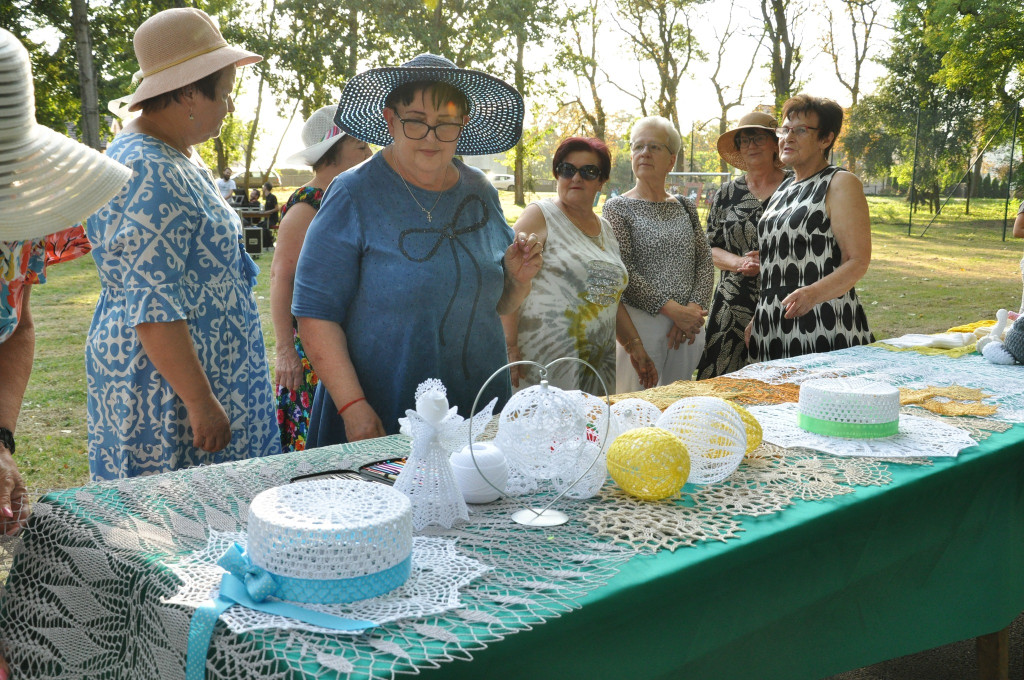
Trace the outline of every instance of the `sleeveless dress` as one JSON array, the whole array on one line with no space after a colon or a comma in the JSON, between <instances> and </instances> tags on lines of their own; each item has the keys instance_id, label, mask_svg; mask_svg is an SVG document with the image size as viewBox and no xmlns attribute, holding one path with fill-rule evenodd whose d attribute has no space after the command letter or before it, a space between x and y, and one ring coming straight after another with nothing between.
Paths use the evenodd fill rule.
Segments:
<instances>
[{"instance_id":1,"label":"sleeveless dress","mask_svg":"<svg viewBox=\"0 0 1024 680\"><path fill-rule=\"evenodd\" d=\"M628 282L627 271L620 258L619 247L611 226L607 220L600 218L601 234L592 238L579 230L550 199L535 203L543 212L548 231L542 268L533 279L531 291L521 306L518 324L518 343L524 359L546 364L562 357L574 357L584 360L596 369L610 393L615 390L615 327L619 300ZM568 390L577 389L600 396L606 394L594 372L575 362L561 362L549 370L549 384ZM540 379L538 369L528 368L520 377L519 389L538 384Z\"/></svg>"},{"instance_id":2,"label":"sleeveless dress","mask_svg":"<svg viewBox=\"0 0 1024 680\"><path fill-rule=\"evenodd\" d=\"M832 230L825 203L829 184L840 168L828 166L812 176L797 183L792 177L785 180L773 196L758 226L761 263L760 298L755 311L750 350L754 362L828 351L870 343L872 339L865 313L853 288L838 297L815 306L809 313L794 319L784 319L782 300L798 288L809 285L832 273L841 263L842 255Z\"/></svg>"},{"instance_id":3,"label":"sleeveless dress","mask_svg":"<svg viewBox=\"0 0 1024 680\"><path fill-rule=\"evenodd\" d=\"M722 271L707 320L705 349L697 369L697 379L708 379L733 372L747 365L750 356L744 341L745 329L751 319L758 301L758 277L745 275L731 271ZM757 225L770 199L761 202L750 192L745 175L737 179L723 184L715 196L706 223L706 232L709 245L739 256L758 249Z\"/></svg>"},{"instance_id":4,"label":"sleeveless dress","mask_svg":"<svg viewBox=\"0 0 1024 680\"><path fill-rule=\"evenodd\" d=\"M275 385L277 404L277 420L280 428L282 448L282 452L300 451L305 449L311 409L318 379L304 351L293 316L292 323L293 345L300 359L303 370L303 378L299 390L295 391L280 385ZM305 203L318 211L325 190L313 187L300 187L289 198L282 211L282 218L292 206L298 203Z\"/></svg>"}]
</instances>

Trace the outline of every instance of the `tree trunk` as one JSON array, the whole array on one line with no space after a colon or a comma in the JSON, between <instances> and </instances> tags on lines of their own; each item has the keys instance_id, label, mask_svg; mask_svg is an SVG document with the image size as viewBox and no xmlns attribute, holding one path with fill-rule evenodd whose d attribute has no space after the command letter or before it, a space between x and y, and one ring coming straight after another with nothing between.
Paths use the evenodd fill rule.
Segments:
<instances>
[{"instance_id":1,"label":"tree trunk","mask_svg":"<svg viewBox=\"0 0 1024 680\"><path fill-rule=\"evenodd\" d=\"M515 195L514 201L516 206L525 206L524 175L524 165L525 145L521 136L516 146L514 169ZM526 85L525 80L524 55L526 40L526 36L521 32L516 35L516 47L517 51L514 69L515 77L515 86L518 92L523 92Z\"/></svg>"},{"instance_id":2,"label":"tree trunk","mask_svg":"<svg viewBox=\"0 0 1024 680\"><path fill-rule=\"evenodd\" d=\"M101 149L99 131L99 113L97 88L93 63L93 57L88 14L88 0L72 0L72 20L75 37L76 53L79 66L78 72L82 113L82 142L97 150Z\"/></svg>"}]
</instances>

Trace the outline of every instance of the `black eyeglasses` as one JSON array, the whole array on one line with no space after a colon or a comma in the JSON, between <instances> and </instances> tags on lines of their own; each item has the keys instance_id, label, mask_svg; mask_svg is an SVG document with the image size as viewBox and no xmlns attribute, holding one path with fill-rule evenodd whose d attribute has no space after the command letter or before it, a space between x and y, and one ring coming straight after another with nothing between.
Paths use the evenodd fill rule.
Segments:
<instances>
[{"instance_id":1,"label":"black eyeglasses","mask_svg":"<svg viewBox=\"0 0 1024 680\"><path fill-rule=\"evenodd\" d=\"M456 123L442 123L432 126L423 121L412 119L404 119L395 115L401 123L404 135L411 140L423 140L432 129L436 139L441 142L452 142L457 141L464 126Z\"/></svg>"},{"instance_id":2,"label":"black eyeglasses","mask_svg":"<svg viewBox=\"0 0 1024 680\"><path fill-rule=\"evenodd\" d=\"M763 146L769 139L769 135L759 134L760 135L744 136L736 136L735 140L737 148L743 148L749 146Z\"/></svg>"},{"instance_id":3,"label":"black eyeglasses","mask_svg":"<svg viewBox=\"0 0 1024 680\"><path fill-rule=\"evenodd\" d=\"M566 179L572 179L578 172L584 180L593 180L598 179L601 175L601 170L597 165L589 164L578 168L572 164L567 162L560 162L555 169L556 176Z\"/></svg>"}]
</instances>

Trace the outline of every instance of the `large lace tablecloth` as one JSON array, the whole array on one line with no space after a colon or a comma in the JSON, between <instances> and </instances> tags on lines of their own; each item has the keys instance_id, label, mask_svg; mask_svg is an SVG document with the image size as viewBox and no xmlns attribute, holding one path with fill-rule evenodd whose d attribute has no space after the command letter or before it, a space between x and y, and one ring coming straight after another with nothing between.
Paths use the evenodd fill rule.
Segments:
<instances>
[{"instance_id":1,"label":"large lace tablecloth","mask_svg":"<svg viewBox=\"0 0 1024 680\"><path fill-rule=\"evenodd\" d=\"M402 619L355 637L284 627L233 634L218 625L211 647L207 677L320 678L344 676L387 678L452 661L471 659L475 651L572 611L587 594L605 585L627 561L647 552L741 539L746 521L781 512L801 501L818 501L855 492L857 487L889 484L893 462L876 459L836 458L800 448L784 450L765 443L725 483L689 488L675 501L642 504L608 484L595 500L558 502L574 521L558 528L528 529L510 522L509 515L522 500L473 507L469 525L454 530L428 532L455 540L459 550L492 568L462 591L460 608L431 617ZM0 631L19 678L182 678L190 607L168 602L182 585L169 566L206 547L210 531L244 531L249 500L261 491L308 472L351 466L408 452L408 439L398 436L349 445L131 480L96 484L52 494L36 505L30 530L5 549L20 554L3 591ZM970 360L910 356L868 347L759 365L745 369L742 375L769 383L789 383L822 375L867 375L911 387L957 384L985 389L999 407L994 419L1014 421L1024 409L1024 367L986 367ZM959 425L969 422L975 439L1009 426L988 419L946 419Z\"/></svg>"}]
</instances>

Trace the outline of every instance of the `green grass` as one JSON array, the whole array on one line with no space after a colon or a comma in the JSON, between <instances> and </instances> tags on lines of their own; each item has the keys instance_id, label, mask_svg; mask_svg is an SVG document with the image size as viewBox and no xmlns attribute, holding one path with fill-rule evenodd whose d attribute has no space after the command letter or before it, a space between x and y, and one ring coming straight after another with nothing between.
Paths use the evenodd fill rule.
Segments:
<instances>
[{"instance_id":1,"label":"green grass","mask_svg":"<svg viewBox=\"0 0 1024 680\"><path fill-rule=\"evenodd\" d=\"M911 332L933 332L986 317L992 318L999 307L1017 310L1021 297L1020 243L1001 241L1003 203L993 200L973 202L971 219L964 219L962 205L949 207L924 238L906 235L907 205L896 198L869 198L873 221L873 258L871 267L858 288L872 328L879 338ZM100 287L91 255L76 261L50 268L48 283L33 289L32 302L37 328L36 360L18 426L19 463L30 489L62 488L87 482L88 475L86 448L86 389L83 354L85 340ZM271 363L274 357L274 341L269 312L269 273L272 254L266 253L257 261L261 268L256 294ZM516 220L523 209L512 205L512 193L500 192L507 219ZM919 234L929 217L920 213L915 218L914 234Z\"/></svg>"}]
</instances>

